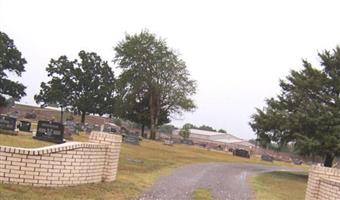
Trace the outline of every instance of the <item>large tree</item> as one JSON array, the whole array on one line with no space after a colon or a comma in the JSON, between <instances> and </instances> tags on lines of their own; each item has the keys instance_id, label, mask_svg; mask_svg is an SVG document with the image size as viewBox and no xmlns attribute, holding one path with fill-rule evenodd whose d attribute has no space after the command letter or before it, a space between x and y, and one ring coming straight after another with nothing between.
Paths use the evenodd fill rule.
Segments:
<instances>
[{"instance_id":1,"label":"large tree","mask_svg":"<svg viewBox=\"0 0 340 200\"><path fill-rule=\"evenodd\" d=\"M24 65L26 64L26 60L22 56L21 52L17 49L12 39L9 38L6 33L0 32L0 106L5 106L8 98L12 98L15 100L20 100L21 97L25 96L25 86L17 81L13 81L8 78L8 72L14 72L17 76L21 76L25 69Z\"/></svg>"},{"instance_id":2,"label":"large tree","mask_svg":"<svg viewBox=\"0 0 340 200\"><path fill-rule=\"evenodd\" d=\"M145 131L145 127L148 127L150 129L149 103L148 96L142 93L144 91L138 92L128 92L125 87L121 87L121 84L118 83L117 92L118 94L116 98L117 103L115 109L115 115L123 119L132 121L141 125L141 135L146 138ZM158 124L160 126L170 122L169 115L166 111L162 110L161 109ZM122 82L121 78L118 82Z\"/></svg>"},{"instance_id":3,"label":"large tree","mask_svg":"<svg viewBox=\"0 0 340 200\"><path fill-rule=\"evenodd\" d=\"M33 97L37 103L44 107L49 106L61 107L61 116L60 120L63 121L63 113L64 109L71 108L72 102L72 92L74 91L72 88L73 83L71 70L72 72L77 61L69 61L66 56L60 56L57 60L51 59L51 60L46 70L48 72L48 76L52 79L46 83L44 82L41 83L41 89L39 93Z\"/></svg>"},{"instance_id":4,"label":"large tree","mask_svg":"<svg viewBox=\"0 0 340 200\"><path fill-rule=\"evenodd\" d=\"M252 116L251 126L256 133L262 145L267 145L273 141L282 147L289 142L294 142L296 151L304 155L315 156L315 155L324 157L324 166L331 167L335 157L340 155L340 60L340 48L338 47L331 52L327 51L319 53L322 69L314 68L308 61L303 61L303 69L300 71L292 71L290 75L284 80L279 81L283 92L276 98L267 99L267 105L263 110L257 109L257 113Z\"/></svg>"},{"instance_id":5,"label":"large tree","mask_svg":"<svg viewBox=\"0 0 340 200\"><path fill-rule=\"evenodd\" d=\"M184 111L189 111L195 108L194 101L189 97L194 94L196 89L196 85L194 81L189 78L189 74L184 61L179 58L178 54L167 46L165 40L157 38L152 34L147 31L142 31L141 33L132 35L127 34L125 37L115 48L116 53L115 60L122 72L119 77L122 81L124 87L127 94L139 93L143 95L142 99L148 99L148 106L147 111L149 115L150 123L150 135L151 139L155 139L157 128L162 111L169 114L175 113L180 114Z\"/></svg>"},{"instance_id":6,"label":"large tree","mask_svg":"<svg viewBox=\"0 0 340 200\"><path fill-rule=\"evenodd\" d=\"M57 105L62 108L69 108L75 112L81 114L81 122L84 123L86 114L110 114L113 112L115 80L113 71L109 66L106 61L104 61L95 53L91 53L83 51L79 52L80 61L75 60L73 61L69 61L66 56L62 56L57 60L52 59L46 70L51 78L49 82L41 84L41 90L39 94L35 96L37 103L43 103L43 105L49 105L47 104Z\"/></svg>"}]
</instances>

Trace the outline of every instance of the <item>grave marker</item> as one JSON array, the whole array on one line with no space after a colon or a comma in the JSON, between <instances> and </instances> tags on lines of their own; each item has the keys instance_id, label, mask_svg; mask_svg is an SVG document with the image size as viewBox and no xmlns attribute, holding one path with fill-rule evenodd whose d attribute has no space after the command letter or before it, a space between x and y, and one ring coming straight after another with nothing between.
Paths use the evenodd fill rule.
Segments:
<instances>
[{"instance_id":1,"label":"grave marker","mask_svg":"<svg viewBox=\"0 0 340 200\"><path fill-rule=\"evenodd\" d=\"M269 155L264 154L262 155L261 156L261 160L271 162L273 162L274 159L275 158Z\"/></svg>"},{"instance_id":2,"label":"grave marker","mask_svg":"<svg viewBox=\"0 0 340 200\"><path fill-rule=\"evenodd\" d=\"M61 144L59 143L64 143L64 127L61 123L49 121L38 121L38 124L36 136L32 137L35 139L43 140L51 142Z\"/></svg>"},{"instance_id":3,"label":"grave marker","mask_svg":"<svg viewBox=\"0 0 340 200\"><path fill-rule=\"evenodd\" d=\"M31 126L31 122L25 121L20 121L20 122L18 126L19 130L22 131L26 132L30 132Z\"/></svg>"},{"instance_id":4,"label":"grave marker","mask_svg":"<svg viewBox=\"0 0 340 200\"><path fill-rule=\"evenodd\" d=\"M134 134L128 133L127 134L123 134L123 142L126 143L130 144L139 145L139 136Z\"/></svg>"},{"instance_id":5,"label":"grave marker","mask_svg":"<svg viewBox=\"0 0 340 200\"><path fill-rule=\"evenodd\" d=\"M7 131L15 131L16 125L16 118L8 116L2 115L0 115L0 129Z\"/></svg>"},{"instance_id":6,"label":"grave marker","mask_svg":"<svg viewBox=\"0 0 340 200\"><path fill-rule=\"evenodd\" d=\"M247 158L251 158L250 157L249 151L242 149L236 149L233 151L233 155L236 156L238 156Z\"/></svg>"}]
</instances>

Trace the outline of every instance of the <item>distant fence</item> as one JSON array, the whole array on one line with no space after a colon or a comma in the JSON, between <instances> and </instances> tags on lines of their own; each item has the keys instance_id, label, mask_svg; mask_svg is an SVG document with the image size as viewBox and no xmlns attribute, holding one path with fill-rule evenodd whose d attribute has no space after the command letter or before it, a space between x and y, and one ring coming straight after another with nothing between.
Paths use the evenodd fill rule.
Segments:
<instances>
[{"instance_id":1,"label":"distant fence","mask_svg":"<svg viewBox=\"0 0 340 200\"><path fill-rule=\"evenodd\" d=\"M306 200L339 200L340 198L340 169L323 167L321 166L312 166L309 172L308 184L306 194Z\"/></svg>"},{"instance_id":2,"label":"distant fence","mask_svg":"<svg viewBox=\"0 0 340 200\"><path fill-rule=\"evenodd\" d=\"M41 186L45 186L49 187L56 186L67 186L88 183L103 182L109 182L115 180L117 171L121 140L121 136L106 133L96 132L92 132L88 143L74 142L69 142L62 144L32 149L0 146L0 183L12 183L24 185Z\"/></svg>"}]
</instances>

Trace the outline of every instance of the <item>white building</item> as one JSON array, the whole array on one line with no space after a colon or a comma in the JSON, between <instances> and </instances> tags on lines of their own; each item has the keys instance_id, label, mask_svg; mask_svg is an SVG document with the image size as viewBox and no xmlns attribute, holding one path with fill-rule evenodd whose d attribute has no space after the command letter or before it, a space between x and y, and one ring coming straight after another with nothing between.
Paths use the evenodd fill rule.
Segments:
<instances>
[{"instance_id":1,"label":"white building","mask_svg":"<svg viewBox=\"0 0 340 200\"><path fill-rule=\"evenodd\" d=\"M224 145L228 148L237 148L244 147L252 149L254 145L245 140L239 138L230 134L226 133L215 132L196 129L190 129L190 133L189 138L190 139L195 143L199 142L200 143L213 143L217 144ZM175 130L173 133L174 136L179 136L179 131L181 130Z\"/></svg>"}]
</instances>

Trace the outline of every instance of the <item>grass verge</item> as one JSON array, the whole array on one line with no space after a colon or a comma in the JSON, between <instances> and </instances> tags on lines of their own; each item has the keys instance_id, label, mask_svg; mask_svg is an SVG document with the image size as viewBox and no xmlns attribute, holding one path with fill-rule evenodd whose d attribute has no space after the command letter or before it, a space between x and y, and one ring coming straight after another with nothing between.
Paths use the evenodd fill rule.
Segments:
<instances>
[{"instance_id":1,"label":"grass verge","mask_svg":"<svg viewBox=\"0 0 340 200\"><path fill-rule=\"evenodd\" d=\"M122 144L118 169L118 175L116 181L109 183L101 183L59 188L50 188L23 186L6 184L0 184L0 199L35 200L48 198L49 200L70 199L74 200L87 199L95 200L104 199L130 199L135 197L149 187L161 176L166 175L174 168L188 164L207 162L226 162L253 163L271 165L271 163L261 161L258 157L249 159L239 157L235 157L226 152L210 151L196 146L180 145L167 146L159 142L147 140L143 140L140 145L136 145ZM47 146L42 141L34 140L30 137L24 136L5 136L0 134L0 145L29 147L38 146ZM300 167L292 164L280 162L273 162L274 165L293 167ZM85 141L87 136L81 135L78 137L74 137L74 141Z\"/></svg>"},{"instance_id":2,"label":"grass verge","mask_svg":"<svg viewBox=\"0 0 340 200\"><path fill-rule=\"evenodd\" d=\"M193 193L193 200L211 200L213 199L211 194L209 190L210 189L202 188L198 188L194 190Z\"/></svg>"},{"instance_id":3,"label":"grass verge","mask_svg":"<svg viewBox=\"0 0 340 200\"><path fill-rule=\"evenodd\" d=\"M28 148L35 148L47 146L52 145L52 143L39 140L36 140L32 139L32 136L17 136L2 134L0 132L0 145L6 146L10 146Z\"/></svg>"},{"instance_id":4,"label":"grass verge","mask_svg":"<svg viewBox=\"0 0 340 200\"><path fill-rule=\"evenodd\" d=\"M307 172L285 172L281 171L279 172L275 172L263 173L250 178L250 182L255 193L256 199L261 200L304 200L307 185L307 181L308 177Z\"/></svg>"}]
</instances>

